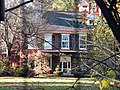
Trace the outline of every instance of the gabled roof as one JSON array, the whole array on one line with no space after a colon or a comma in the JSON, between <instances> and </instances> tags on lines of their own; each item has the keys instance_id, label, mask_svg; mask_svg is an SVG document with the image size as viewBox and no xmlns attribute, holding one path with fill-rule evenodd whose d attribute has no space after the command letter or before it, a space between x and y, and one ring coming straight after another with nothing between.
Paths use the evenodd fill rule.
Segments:
<instances>
[{"instance_id":1,"label":"gabled roof","mask_svg":"<svg viewBox=\"0 0 120 90\"><path fill-rule=\"evenodd\" d=\"M48 25L49 24L47 29L50 30L69 30L80 29L84 28L84 25L79 23L82 21L81 20L81 13L80 12L70 11L49 11L45 12L46 13L42 16L47 20ZM77 20L78 22L77 21L78 25L77 27L74 27L74 23L75 25L74 20Z\"/></svg>"},{"instance_id":2,"label":"gabled roof","mask_svg":"<svg viewBox=\"0 0 120 90\"><path fill-rule=\"evenodd\" d=\"M85 1L84 1L79 5L84 6L89 6L89 3Z\"/></svg>"}]
</instances>

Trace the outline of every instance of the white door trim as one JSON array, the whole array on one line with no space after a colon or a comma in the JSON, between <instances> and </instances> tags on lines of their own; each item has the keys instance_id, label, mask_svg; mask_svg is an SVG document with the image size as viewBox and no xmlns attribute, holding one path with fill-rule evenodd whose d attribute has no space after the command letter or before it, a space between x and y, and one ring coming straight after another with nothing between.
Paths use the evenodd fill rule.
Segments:
<instances>
[{"instance_id":1,"label":"white door trim","mask_svg":"<svg viewBox=\"0 0 120 90\"><path fill-rule=\"evenodd\" d=\"M61 65L61 70L64 71L64 69L67 69L66 70L66 72L63 72L63 76L64 75L70 75L71 73L71 57L70 56L66 56L62 57L61 55L60 59ZM64 68L64 65L63 67L64 63L67 63L67 67L65 68Z\"/></svg>"}]
</instances>

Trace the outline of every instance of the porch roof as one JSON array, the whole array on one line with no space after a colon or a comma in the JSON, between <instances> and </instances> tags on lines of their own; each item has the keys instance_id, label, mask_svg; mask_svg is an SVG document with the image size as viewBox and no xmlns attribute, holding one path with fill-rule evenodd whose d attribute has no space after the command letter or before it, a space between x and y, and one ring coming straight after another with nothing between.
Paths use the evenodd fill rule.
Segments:
<instances>
[{"instance_id":1,"label":"porch roof","mask_svg":"<svg viewBox=\"0 0 120 90\"><path fill-rule=\"evenodd\" d=\"M67 52L70 53L74 52L73 53L78 51L72 50L40 50L41 52L45 52L52 53L56 52L60 53L58 52L62 53L65 52L63 53Z\"/></svg>"},{"instance_id":2,"label":"porch roof","mask_svg":"<svg viewBox=\"0 0 120 90\"><path fill-rule=\"evenodd\" d=\"M52 53L75 53L79 51L75 50L55 50L50 49L46 50L40 50L41 52ZM78 52L87 52L87 50L81 50Z\"/></svg>"}]
</instances>

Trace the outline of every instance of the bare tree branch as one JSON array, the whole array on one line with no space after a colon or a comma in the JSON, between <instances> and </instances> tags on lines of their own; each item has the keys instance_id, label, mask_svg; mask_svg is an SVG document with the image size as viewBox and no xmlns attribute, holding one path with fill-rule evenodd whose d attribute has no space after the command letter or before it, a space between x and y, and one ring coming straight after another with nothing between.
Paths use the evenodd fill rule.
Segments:
<instances>
[{"instance_id":1,"label":"bare tree branch","mask_svg":"<svg viewBox=\"0 0 120 90\"><path fill-rule=\"evenodd\" d=\"M13 10L22 6L28 3L33 2L33 0L29 0L31 1L27 1L16 6L5 10L5 12L7 12Z\"/></svg>"}]
</instances>

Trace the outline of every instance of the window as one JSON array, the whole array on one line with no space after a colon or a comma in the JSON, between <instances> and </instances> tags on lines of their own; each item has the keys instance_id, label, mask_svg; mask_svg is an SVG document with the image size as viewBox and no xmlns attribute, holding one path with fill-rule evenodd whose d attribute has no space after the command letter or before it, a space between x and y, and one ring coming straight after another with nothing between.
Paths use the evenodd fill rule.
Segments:
<instances>
[{"instance_id":1,"label":"window","mask_svg":"<svg viewBox=\"0 0 120 90\"><path fill-rule=\"evenodd\" d=\"M87 9L87 6L83 6L84 9Z\"/></svg>"},{"instance_id":2,"label":"window","mask_svg":"<svg viewBox=\"0 0 120 90\"><path fill-rule=\"evenodd\" d=\"M44 49L52 49L52 34L45 34L45 40L44 45Z\"/></svg>"},{"instance_id":3,"label":"window","mask_svg":"<svg viewBox=\"0 0 120 90\"><path fill-rule=\"evenodd\" d=\"M29 45L28 43L28 49L33 49L38 48L38 44L39 42L37 36L32 36L34 37L28 38Z\"/></svg>"},{"instance_id":4,"label":"window","mask_svg":"<svg viewBox=\"0 0 120 90\"><path fill-rule=\"evenodd\" d=\"M82 50L87 50L87 37L86 33L80 33L79 36L79 49Z\"/></svg>"},{"instance_id":5,"label":"window","mask_svg":"<svg viewBox=\"0 0 120 90\"><path fill-rule=\"evenodd\" d=\"M6 46L3 40L1 43L0 41L0 53L7 53L6 48Z\"/></svg>"},{"instance_id":6,"label":"window","mask_svg":"<svg viewBox=\"0 0 120 90\"><path fill-rule=\"evenodd\" d=\"M69 34L62 34L61 44L61 48L64 49L69 49Z\"/></svg>"},{"instance_id":7,"label":"window","mask_svg":"<svg viewBox=\"0 0 120 90\"><path fill-rule=\"evenodd\" d=\"M92 12L86 17L88 18L87 25L94 25L94 20L95 22L96 17L94 12Z\"/></svg>"}]
</instances>

